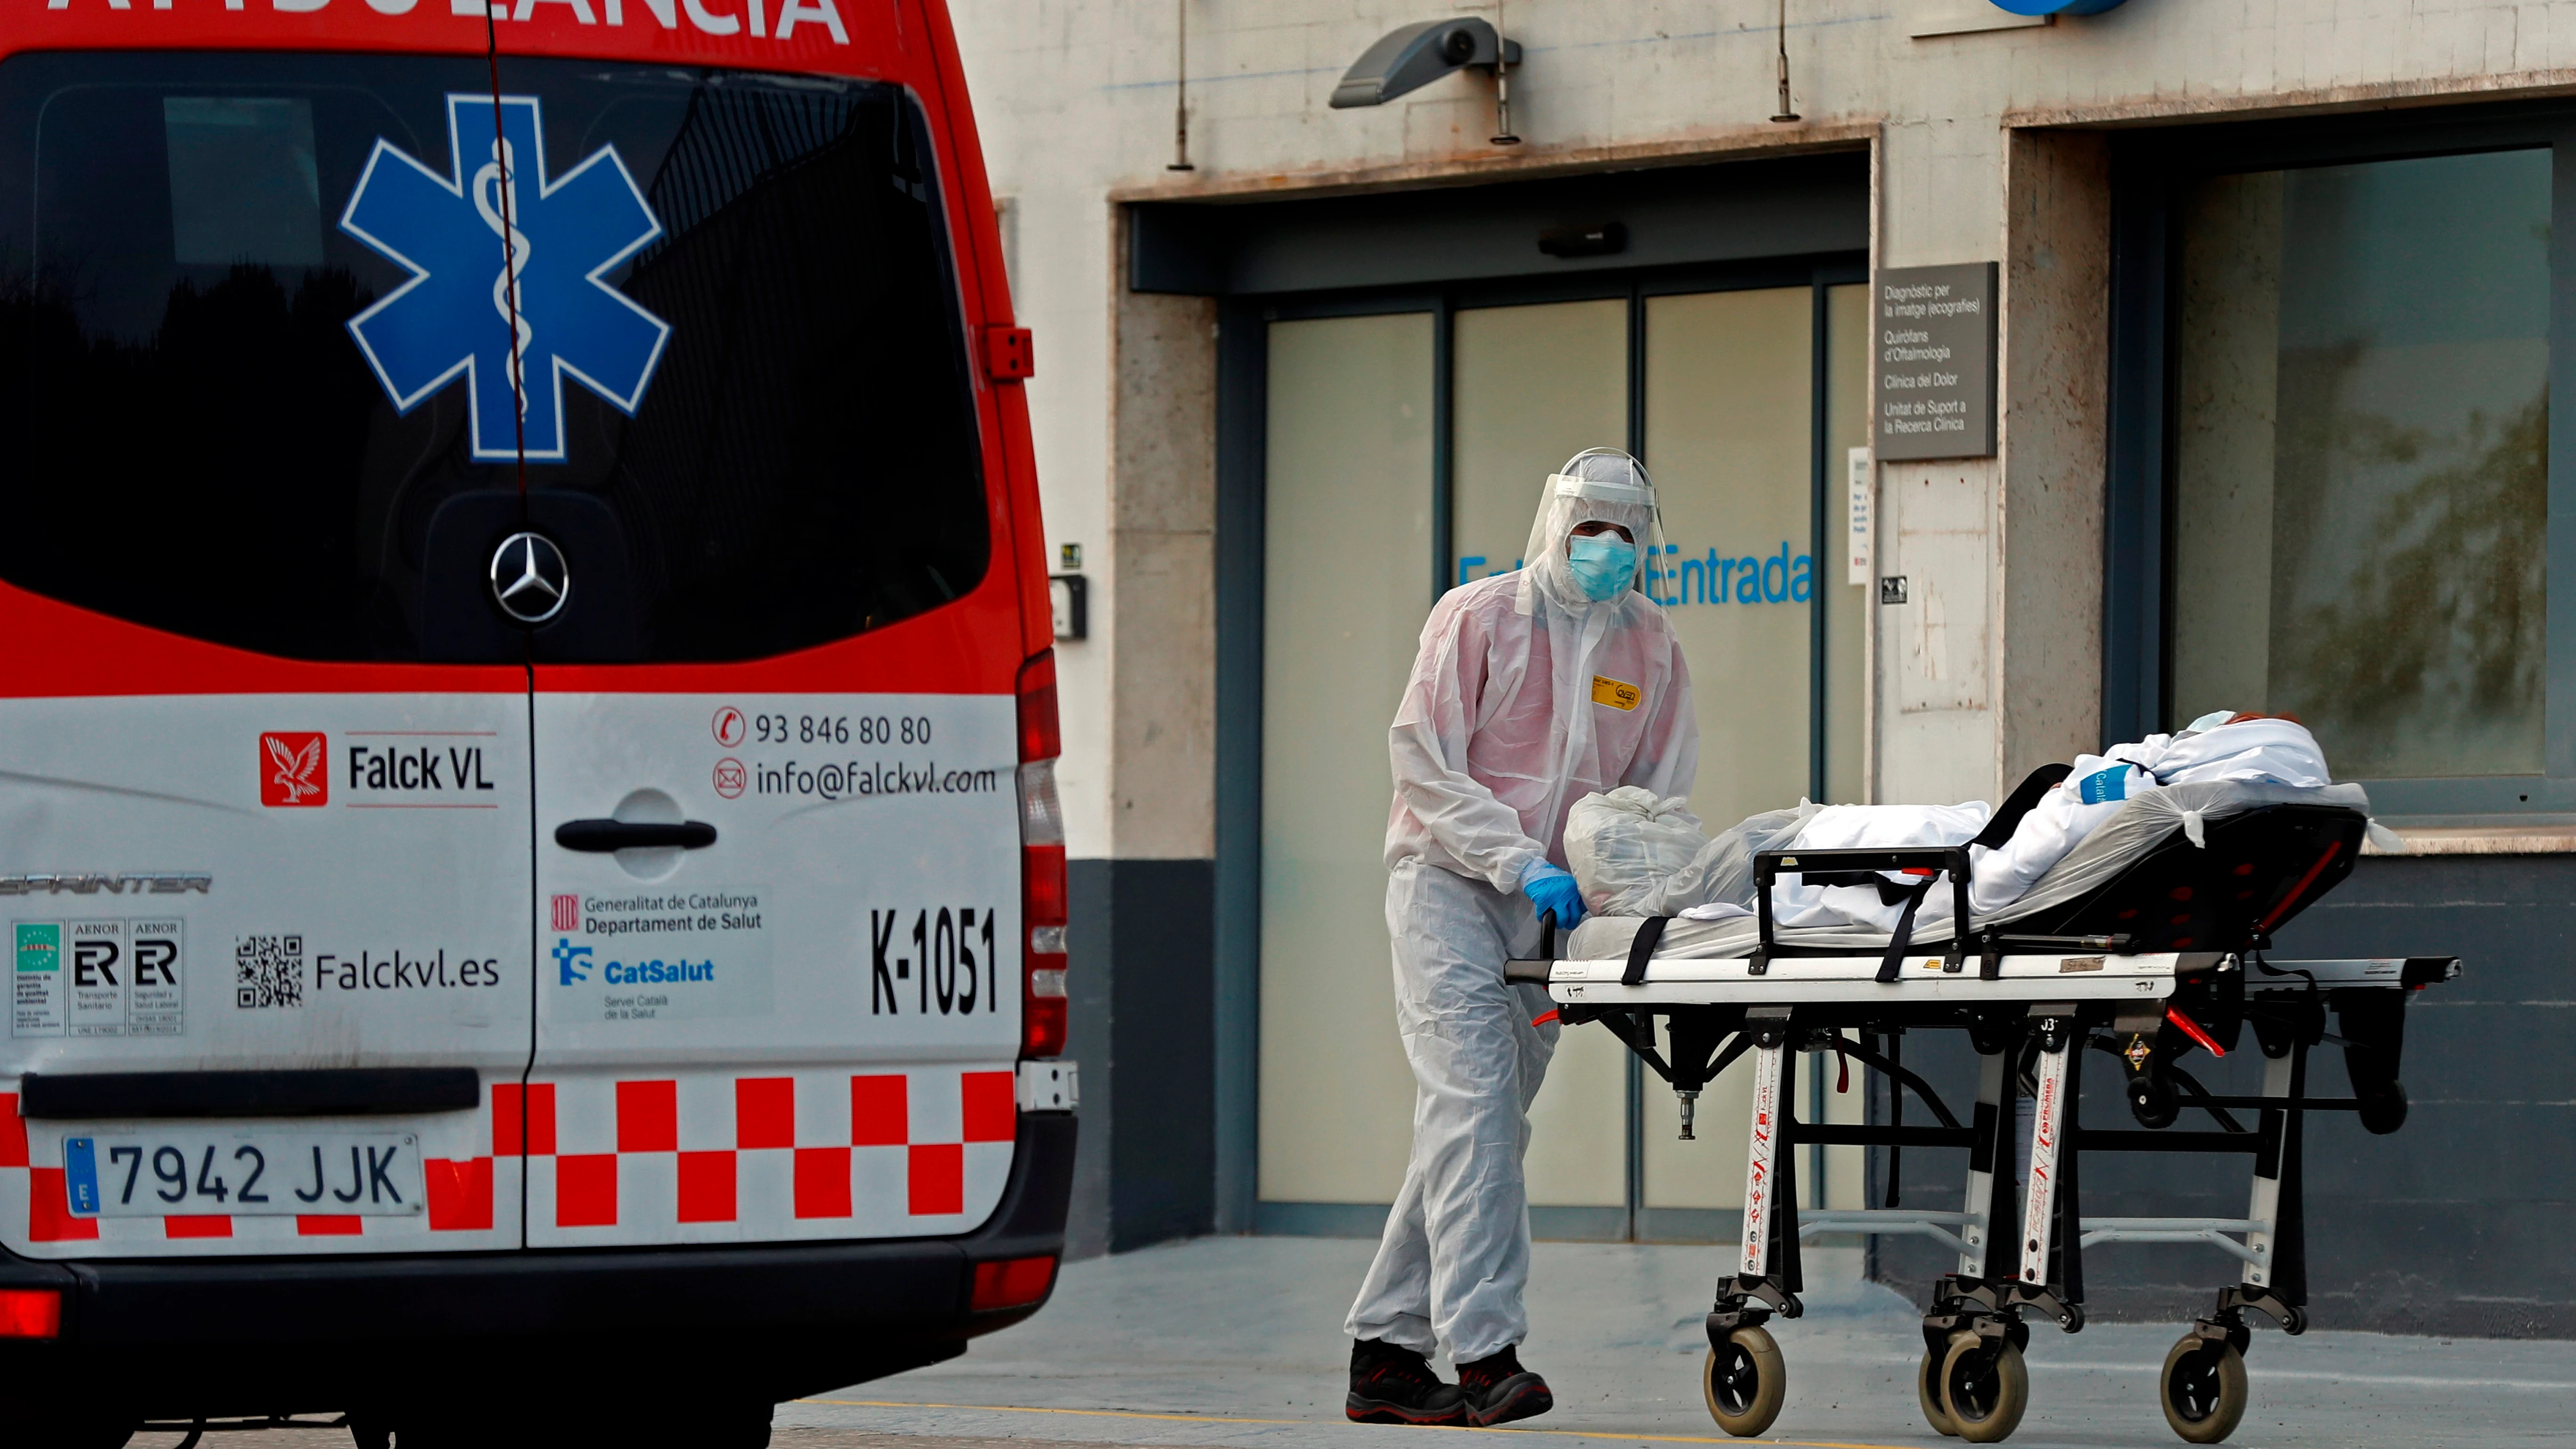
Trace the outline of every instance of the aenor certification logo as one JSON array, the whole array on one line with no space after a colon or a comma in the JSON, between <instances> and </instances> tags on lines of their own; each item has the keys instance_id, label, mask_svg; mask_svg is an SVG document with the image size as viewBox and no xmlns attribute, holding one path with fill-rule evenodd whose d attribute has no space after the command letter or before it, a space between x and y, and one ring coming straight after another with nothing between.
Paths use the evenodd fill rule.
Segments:
<instances>
[{"instance_id":1,"label":"aenor certification logo","mask_svg":"<svg viewBox=\"0 0 2576 1449\"><path fill-rule=\"evenodd\" d=\"M183 923L173 918L12 922L11 1033L13 1037L137 1037L183 1035Z\"/></svg>"},{"instance_id":2,"label":"aenor certification logo","mask_svg":"<svg viewBox=\"0 0 2576 1449\"><path fill-rule=\"evenodd\" d=\"M616 894L551 895L546 917L554 938L540 969L557 1004L547 1014L601 1022L645 1022L764 1015L771 1009L771 910L765 886L730 886Z\"/></svg>"}]
</instances>

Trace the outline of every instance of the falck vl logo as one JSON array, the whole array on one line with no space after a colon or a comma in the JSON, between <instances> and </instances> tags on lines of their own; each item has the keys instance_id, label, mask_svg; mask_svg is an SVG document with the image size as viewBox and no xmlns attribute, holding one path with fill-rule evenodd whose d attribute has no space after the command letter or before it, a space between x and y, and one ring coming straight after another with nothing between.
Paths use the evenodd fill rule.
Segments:
<instances>
[{"instance_id":1,"label":"falck vl logo","mask_svg":"<svg viewBox=\"0 0 2576 1449\"><path fill-rule=\"evenodd\" d=\"M260 796L264 807L315 807L325 805L328 798L328 772L325 757L325 736L319 732L264 732L260 737Z\"/></svg>"},{"instance_id":2,"label":"falck vl logo","mask_svg":"<svg viewBox=\"0 0 2576 1449\"><path fill-rule=\"evenodd\" d=\"M472 457L485 461L515 459L522 441L530 460L563 460L562 381L568 376L630 416L641 401L672 329L604 280L606 274L662 234L661 226L613 147L603 147L562 177L546 178L539 100L531 97L501 97L497 132L493 97L451 93L447 98L452 171L444 176L379 138L340 222L343 230L412 273L411 279L347 324L397 410L407 413L461 374L468 380Z\"/></svg>"}]
</instances>

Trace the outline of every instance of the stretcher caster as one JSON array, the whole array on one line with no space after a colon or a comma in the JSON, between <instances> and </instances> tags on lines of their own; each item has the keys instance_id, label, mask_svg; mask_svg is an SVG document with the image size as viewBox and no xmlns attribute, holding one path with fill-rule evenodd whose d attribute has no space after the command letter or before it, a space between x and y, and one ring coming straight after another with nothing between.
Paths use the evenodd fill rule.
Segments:
<instances>
[{"instance_id":1,"label":"stretcher caster","mask_svg":"<svg viewBox=\"0 0 2576 1449\"><path fill-rule=\"evenodd\" d=\"M2356 1088L2358 1119L2365 1130L2374 1135L2388 1135L2400 1130L2408 1116L2409 1100L2402 1083L2393 1080Z\"/></svg>"},{"instance_id":2,"label":"stretcher caster","mask_svg":"<svg viewBox=\"0 0 2576 1449\"><path fill-rule=\"evenodd\" d=\"M2248 1375L2242 1357L2235 1345L2193 1334L2180 1339L2167 1354L2160 1377L2160 1403L2169 1426L2184 1441L2195 1444L2216 1444L2226 1439L2239 1424L2249 1401Z\"/></svg>"},{"instance_id":3,"label":"stretcher caster","mask_svg":"<svg viewBox=\"0 0 2576 1449\"><path fill-rule=\"evenodd\" d=\"M2008 1340L1991 1340L1965 1333L1954 1335L1939 1371L1942 1406L1960 1438L1971 1443L1997 1443L2009 1437L2019 1424L2028 1404L2028 1376L2022 1352Z\"/></svg>"},{"instance_id":4,"label":"stretcher caster","mask_svg":"<svg viewBox=\"0 0 2576 1449\"><path fill-rule=\"evenodd\" d=\"M1942 1404L1940 1389L1940 1377L1946 1349L1927 1348L1919 1363L1916 1378L1918 1405L1930 1427L1945 1437L1957 1438L1960 1432Z\"/></svg>"},{"instance_id":5,"label":"stretcher caster","mask_svg":"<svg viewBox=\"0 0 2576 1449\"><path fill-rule=\"evenodd\" d=\"M2169 1127L2177 1120L2180 1110L2178 1094L2172 1084L2160 1074L2152 1072L2138 1072L2130 1076L2126 1084L2126 1096L2134 1119L2143 1127L2154 1131Z\"/></svg>"},{"instance_id":6,"label":"stretcher caster","mask_svg":"<svg viewBox=\"0 0 2576 1449\"><path fill-rule=\"evenodd\" d=\"M1784 1404L1786 1381L1785 1363L1774 1339L1759 1325L1735 1328L1724 1341L1712 1348L1704 1364L1703 1385L1706 1403L1714 1421L1732 1437L1758 1436L1771 1426Z\"/></svg>"}]
</instances>

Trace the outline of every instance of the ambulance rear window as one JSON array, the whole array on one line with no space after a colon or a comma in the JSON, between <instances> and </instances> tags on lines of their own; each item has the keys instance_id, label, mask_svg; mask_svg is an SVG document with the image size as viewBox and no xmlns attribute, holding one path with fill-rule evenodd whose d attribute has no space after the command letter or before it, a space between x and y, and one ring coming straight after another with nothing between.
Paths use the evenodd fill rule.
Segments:
<instances>
[{"instance_id":1,"label":"ambulance rear window","mask_svg":"<svg viewBox=\"0 0 2576 1449\"><path fill-rule=\"evenodd\" d=\"M559 61L504 60L498 108L483 60L428 57L60 53L15 56L0 68L0 580L80 608L221 644L312 660L729 660L810 647L916 615L969 592L986 572L991 534L968 352L928 124L910 95L891 85ZM558 543L570 585L563 613L528 632L496 606L489 572L502 539L524 528Z\"/></svg>"}]
</instances>

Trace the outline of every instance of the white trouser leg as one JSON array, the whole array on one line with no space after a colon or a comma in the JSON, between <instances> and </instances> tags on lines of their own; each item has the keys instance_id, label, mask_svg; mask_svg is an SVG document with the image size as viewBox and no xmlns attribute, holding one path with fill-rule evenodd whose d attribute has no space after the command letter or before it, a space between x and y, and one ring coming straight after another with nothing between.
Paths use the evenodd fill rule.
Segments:
<instances>
[{"instance_id":1,"label":"white trouser leg","mask_svg":"<svg viewBox=\"0 0 2576 1449\"><path fill-rule=\"evenodd\" d=\"M1387 907L1393 949L1398 1025L1417 1083L1411 1159L1378 1250L1345 1326L1354 1337L1383 1339L1427 1353L1442 1345L1459 1363L1479 1359L1521 1342L1528 1330L1522 1297L1528 1274L1529 1227L1522 1167L1528 1140L1527 1109L1541 1083L1559 1029L1530 1023L1548 1004L1538 988L1505 986L1501 970L1515 939L1536 939L1529 904L1438 867L1406 863L1390 872Z\"/></svg>"}]
</instances>

